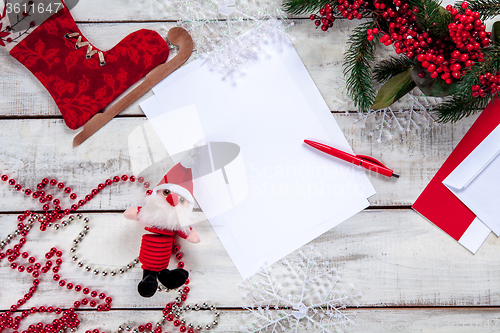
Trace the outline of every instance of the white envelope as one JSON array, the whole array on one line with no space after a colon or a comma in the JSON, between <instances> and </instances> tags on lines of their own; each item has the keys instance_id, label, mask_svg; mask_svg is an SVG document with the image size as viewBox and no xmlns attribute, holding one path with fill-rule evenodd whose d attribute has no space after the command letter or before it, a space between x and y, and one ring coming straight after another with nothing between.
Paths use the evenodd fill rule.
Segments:
<instances>
[{"instance_id":1,"label":"white envelope","mask_svg":"<svg viewBox=\"0 0 500 333\"><path fill-rule=\"evenodd\" d=\"M500 235L500 161L499 152L500 154L500 125L481 142L443 182L450 190L455 195L488 227L498 236Z\"/></svg>"}]
</instances>

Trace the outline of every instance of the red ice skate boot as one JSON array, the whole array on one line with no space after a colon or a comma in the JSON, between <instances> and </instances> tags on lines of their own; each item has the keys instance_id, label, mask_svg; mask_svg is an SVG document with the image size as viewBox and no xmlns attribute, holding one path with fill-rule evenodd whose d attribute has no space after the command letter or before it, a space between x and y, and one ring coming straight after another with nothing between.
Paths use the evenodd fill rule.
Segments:
<instances>
[{"instance_id":1,"label":"red ice skate boot","mask_svg":"<svg viewBox=\"0 0 500 333\"><path fill-rule=\"evenodd\" d=\"M103 51L96 48L84 37L63 1L58 11L47 14L38 12L39 8L46 8L50 2L55 10L54 0L20 1L21 13L16 15L9 14L9 0L0 0L0 45L5 47L10 54L34 74L49 92L57 105L68 127L72 129L78 129L97 113L101 111L126 90L156 67L167 60L169 53L169 45L157 32L143 29L130 34L109 51Z\"/></svg>"}]
</instances>

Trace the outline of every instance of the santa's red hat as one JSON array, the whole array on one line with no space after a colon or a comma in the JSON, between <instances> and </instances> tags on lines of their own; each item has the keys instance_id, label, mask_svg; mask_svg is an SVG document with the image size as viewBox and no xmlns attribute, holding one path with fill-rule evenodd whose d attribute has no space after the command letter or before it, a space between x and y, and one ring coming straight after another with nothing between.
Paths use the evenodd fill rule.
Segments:
<instances>
[{"instance_id":1,"label":"santa's red hat","mask_svg":"<svg viewBox=\"0 0 500 333\"><path fill-rule=\"evenodd\" d=\"M194 205L193 188L193 179L192 172L191 168L185 167L182 162L177 164L168 171L158 184L153 190L153 193L156 194L160 190L169 190L174 193L182 197L190 203L191 209Z\"/></svg>"}]
</instances>

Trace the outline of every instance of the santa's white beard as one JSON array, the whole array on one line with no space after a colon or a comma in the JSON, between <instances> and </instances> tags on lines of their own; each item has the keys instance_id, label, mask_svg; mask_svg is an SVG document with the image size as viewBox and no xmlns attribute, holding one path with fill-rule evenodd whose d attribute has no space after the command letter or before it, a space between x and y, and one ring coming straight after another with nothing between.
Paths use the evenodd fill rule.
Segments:
<instances>
[{"instance_id":1,"label":"santa's white beard","mask_svg":"<svg viewBox=\"0 0 500 333\"><path fill-rule=\"evenodd\" d=\"M179 230L189 234L189 226L183 227L180 223L182 220L184 225L190 224L189 222L192 216L192 211L190 211L187 201L184 205L179 204L175 207L172 206L166 201L164 196L160 195L152 195L147 197L145 202L138 215L138 221L145 226L166 230Z\"/></svg>"}]
</instances>

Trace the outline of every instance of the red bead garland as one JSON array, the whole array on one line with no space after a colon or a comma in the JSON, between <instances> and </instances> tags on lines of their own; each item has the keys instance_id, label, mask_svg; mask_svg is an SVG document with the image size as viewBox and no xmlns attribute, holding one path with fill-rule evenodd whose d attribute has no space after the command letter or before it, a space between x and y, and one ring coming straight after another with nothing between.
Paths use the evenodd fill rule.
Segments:
<instances>
[{"instance_id":1,"label":"red bead garland","mask_svg":"<svg viewBox=\"0 0 500 333\"><path fill-rule=\"evenodd\" d=\"M34 279L33 285L26 294L10 307L10 311L6 311L0 315L0 333L7 329L12 329L14 333L19 333L20 323L31 314L47 312L56 314L61 316L46 324L40 322L35 325L31 325L22 333L54 333L76 328L80 325L80 320L75 310L87 305L100 311L107 311L111 309L112 298L101 292L77 285L62 279L58 273L63 262L62 258L63 252L55 247L45 254L45 262L37 262L36 258L25 251L21 253L21 248L26 242L26 237L36 221L40 223L40 230L45 231L51 222L58 220L82 207L107 186L122 181L137 182L147 189L146 195L151 195L150 184L141 177L122 175L121 177L116 176L101 183L86 196L84 200L79 200L77 205L73 204L70 209L62 209L60 205L61 201L42 190L48 185L60 189L73 200L77 200L78 196L68 187L63 183L53 179L44 178L37 186L37 190L25 189L13 179L9 179L8 175L1 175L0 179L12 186L17 191L21 191L27 196L31 196L43 204L44 214L38 214L27 210L17 218L19 222L15 234L23 237L12 248L0 253L0 261L6 258L11 263L10 268L21 273L31 274ZM41 277L49 272L53 273L52 280L57 283L60 287L77 293L81 293L85 296L90 294L91 300L86 297L74 301L73 307L63 311L61 308L47 307L31 307L29 311L25 310L16 315L20 307L34 295L40 282ZM173 309L180 307L187 298L189 291L189 278L176 301L177 302L167 304L162 312L168 317L172 315ZM162 329L161 324L154 329L151 323L139 326L139 331L161 333ZM181 246L174 244L173 251L176 255L176 259L181 260L183 256L179 251ZM175 322L181 332L195 332L191 329ZM85 333L100 333L98 328ZM178 261L178 267L184 267L184 262ZM3 241L0 245L1 251L6 245ZM9 235L8 242L16 236ZM23 223L24 219L28 219L28 224ZM25 260L24 264L20 263L21 258ZM54 205L51 212L50 204ZM54 265L53 257L57 258Z\"/></svg>"},{"instance_id":2,"label":"red bead garland","mask_svg":"<svg viewBox=\"0 0 500 333\"><path fill-rule=\"evenodd\" d=\"M14 187L16 191L23 191L25 195L29 196L31 195L34 199L38 199L40 203L45 203L41 208L45 211L44 216L46 221L41 221L40 229L45 232L48 223L61 219L65 216L70 214L78 210L78 208L83 206L102 190L106 187L121 181L127 182L125 181L135 182L137 177L124 175L120 176L114 176L112 182L109 178L105 182L98 185L98 189L93 189L90 193L86 195L84 200L79 200L77 205L74 204L69 208L63 210L60 205L60 200L47 193L43 190L47 184L55 188L64 189L64 193L69 195L71 200L76 201L78 198L77 194L72 192L71 188L65 186L65 184L54 179L50 180L48 178L44 178L41 182L37 184L37 191L34 191L28 188L24 190L20 184L16 184L16 180L10 178L6 175L2 175L0 179L5 182ZM19 215L17 220L22 221L29 215L30 211L26 211L24 215ZM149 189L150 184L146 182L143 186ZM139 183L143 183L144 179L139 176ZM145 193L149 196L153 192L149 190ZM52 211L50 211L50 203L54 206Z\"/></svg>"},{"instance_id":3,"label":"red bead garland","mask_svg":"<svg viewBox=\"0 0 500 333\"><path fill-rule=\"evenodd\" d=\"M41 306L37 308L32 306L29 311L22 311L20 315L14 316L19 308L34 295L40 282L41 275L53 271L53 279L62 287L67 283L63 280L61 280L58 274L59 269L63 262L62 257L63 252L54 247L50 251L45 254L45 263L37 262L35 257L26 252L21 253L21 249L26 242L26 237L35 221L39 219L38 214L33 213L29 215L29 221L27 225L23 223L18 223L17 228L18 233L22 236L18 243L4 253L0 251L0 261L7 257L9 262L11 262L11 269L16 269L21 273L25 272L34 278L32 286L26 294L14 304L10 306L10 311L3 312L0 316L0 333L7 329L18 330L20 326L21 321L31 314L44 312L62 314L59 318L54 319L50 324L39 323L35 325L30 325L27 330L22 331L28 333L53 333L70 328L76 328L80 323L78 316L75 312L76 306L64 311L59 308ZM111 307L111 301L103 303L98 311L108 311ZM18 258L26 260L26 270L25 266L15 262ZM55 256L57 258L54 265L51 259Z\"/></svg>"}]
</instances>

